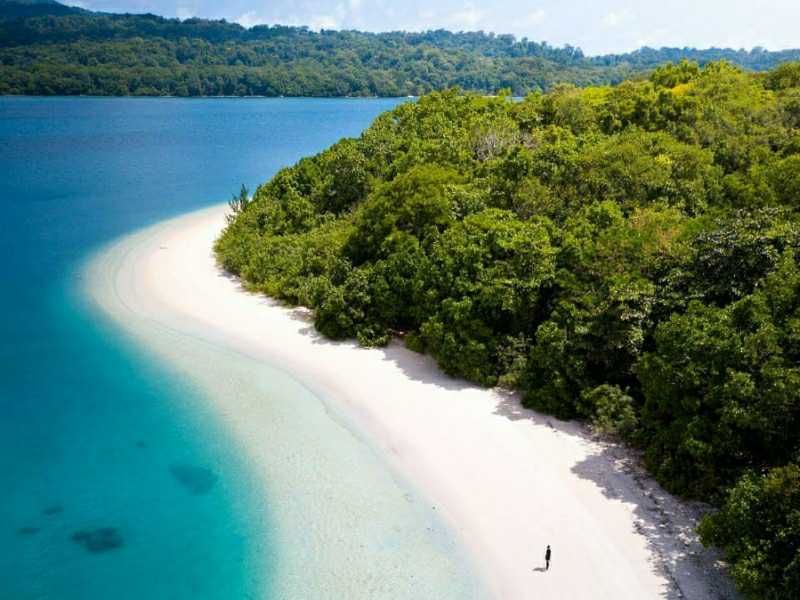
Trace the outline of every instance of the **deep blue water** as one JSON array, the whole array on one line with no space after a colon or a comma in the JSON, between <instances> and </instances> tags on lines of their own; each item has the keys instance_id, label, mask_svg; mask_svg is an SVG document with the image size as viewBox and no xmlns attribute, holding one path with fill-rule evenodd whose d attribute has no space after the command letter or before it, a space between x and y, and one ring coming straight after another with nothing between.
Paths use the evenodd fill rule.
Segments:
<instances>
[{"instance_id":1,"label":"deep blue water","mask_svg":"<svg viewBox=\"0 0 800 600\"><path fill-rule=\"evenodd\" d=\"M375 116L398 103L394 100L326 100L304 99L218 100L61 98L0 98L0 483L0 599L247 598L269 586L269 564L278 550L253 539L253 518L269 524L269 506L260 506L243 465L212 417L197 409L192 384L159 367L91 314L80 293L80 266L89 254L115 237L164 218L227 199L243 183L252 189L279 169L348 135L357 135ZM255 563L262 578L252 575Z\"/></svg>"}]
</instances>

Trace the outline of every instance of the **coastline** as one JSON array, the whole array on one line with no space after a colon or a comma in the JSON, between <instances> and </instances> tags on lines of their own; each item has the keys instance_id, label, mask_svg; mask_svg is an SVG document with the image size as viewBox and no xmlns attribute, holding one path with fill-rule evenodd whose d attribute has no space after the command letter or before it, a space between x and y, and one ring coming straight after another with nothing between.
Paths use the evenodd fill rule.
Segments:
<instances>
[{"instance_id":1,"label":"coastline","mask_svg":"<svg viewBox=\"0 0 800 600\"><path fill-rule=\"evenodd\" d=\"M593 439L582 427L522 409L515 395L481 388L443 375L431 358L413 353L395 341L383 349L361 349L351 342L332 342L315 333L307 311L283 307L270 299L243 291L237 280L219 271L210 247L224 223L225 206L217 206L163 222L122 239L98 254L87 267L87 291L98 307L133 337L204 388L210 403L231 429L257 470L263 467L265 488L277 486L263 453L270 453L270 441L260 438L267 417L258 398L247 392L231 400L231 382L197 368L198 360L216 361L227 355L225 378L239 379L234 385L261 385L269 394L281 368L295 379L284 381L289 396L303 386L311 391L298 408L312 412L320 427L333 423L372 452L375 463L360 455L345 462L355 469L387 466L399 490L413 488L415 519L428 520L435 539L409 542L405 550L434 547L430 561L461 551L450 543L452 533L494 598L735 598L728 581L716 566L714 554L701 548L693 532L696 513L668 495L631 465L621 450ZM359 551L324 531L308 546L336 565L318 586L333 585L345 571L355 580L363 579L362 566L341 551ZM358 511L379 520L397 506L362 489L347 500L359 499ZM397 587L412 585L399 570L395 579L367 584L373 596L396 597ZM333 497L343 483L340 475L307 465L295 466L310 469L309 477L323 479ZM433 566L440 586L457 572L447 561ZM542 573L544 547L553 545L553 569ZM320 443L311 432L295 431L297 444ZM465 589L479 595L477 583L464 582ZM336 450L321 446L318 459ZM252 382L254 372L265 380Z\"/></svg>"}]
</instances>

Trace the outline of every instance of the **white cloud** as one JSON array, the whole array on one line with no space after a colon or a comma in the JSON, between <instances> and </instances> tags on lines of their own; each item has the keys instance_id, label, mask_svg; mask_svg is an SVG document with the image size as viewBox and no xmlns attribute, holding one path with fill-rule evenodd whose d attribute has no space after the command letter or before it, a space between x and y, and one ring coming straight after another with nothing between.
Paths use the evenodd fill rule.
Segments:
<instances>
[{"instance_id":1,"label":"white cloud","mask_svg":"<svg viewBox=\"0 0 800 600\"><path fill-rule=\"evenodd\" d=\"M330 15L315 15L310 18L309 25L310 29L314 30L329 29L337 29L339 26L339 21L334 17Z\"/></svg>"},{"instance_id":2,"label":"white cloud","mask_svg":"<svg viewBox=\"0 0 800 600\"><path fill-rule=\"evenodd\" d=\"M534 11L528 15L526 20L528 25L539 25L545 20L546 16L546 11L543 9L539 9Z\"/></svg>"},{"instance_id":3,"label":"white cloud","mask_svg":"<svg viewBox=\"0 0 800 600\"><path fill-rule=\"evenodd\" d=\"M606 14L601 20L602 26L608 28L615 28L626 22L630 16L630 12L626 9L619 11L613 11Z\"/></svg>"},{"instance_id":4,"label":"white cloud","mask_svg":"<svg viewBox=\"0 0 800 600\"><path fill-rule=\"evenodd\" d=\"M249 28L259 24L263 23L263 20L257 15L256 11L248 11L237 17L234 21L244 27Z\"/></svg>"},{"instance_id":5,"label":"white cloud","mask_svg":"<svg viewBox=\"0 0 800 600\"><path fill-rule=\"evenodd\" d=\"M182 1L177 3L176 10L176 15L179 19L183 20L191 18L197 15L198 11L197 7L196 2L192 1Z\"/></svg>"},{"instance_id":6,"label":"white cloud","mask_svg":"<svg viewBox=\"0 0 800 600\"><path fill-rule=\"evenodd\" d=\"M448 21L454 28L464 30L472 30L479 29L479 25L483 20L486 13L482 10L475 7L472 3L467 3L463 9L450 14Z\"/></svg>"},{"instance_id":7,"label":"white cloud","mask_svg":"<svg viewBox=\"0 0 800 600\"><path fill-rule=\"evenodd\" d=\"M351 11L355 11L359 9L360 8L362 4L362 0L348 0L348 4Z\"/></svg>"},{"instance_id":8,"label":"white cloud","mask_svg":"<svg viewBox=\"0 0 800 600\"><path fill-rule=\"evenodd\" d=\"M672 46L676 46L680 45L679 37L674 35L668 28L658 28L649 31L646 34L635 36L635 47L639 48L647 46L651 47Z\"/></svg>"}]
</instances>

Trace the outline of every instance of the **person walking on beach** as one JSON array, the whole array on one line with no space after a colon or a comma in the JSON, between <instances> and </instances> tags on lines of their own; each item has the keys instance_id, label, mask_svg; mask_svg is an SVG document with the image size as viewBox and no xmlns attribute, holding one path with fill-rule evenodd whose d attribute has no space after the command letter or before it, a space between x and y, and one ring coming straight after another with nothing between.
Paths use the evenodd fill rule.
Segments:
<instances>
[{"instance_id":1,"label":"person walking on beach","mask_svg":"<svg viewBox=\"0 0 800 600\"><path fill-rule=\"evenodd\" d=\"M551 558L551 550L550 545L547 545L545 556L546 565L545 570L549 570L549 566Z\"/></svg>"}]
</instances>

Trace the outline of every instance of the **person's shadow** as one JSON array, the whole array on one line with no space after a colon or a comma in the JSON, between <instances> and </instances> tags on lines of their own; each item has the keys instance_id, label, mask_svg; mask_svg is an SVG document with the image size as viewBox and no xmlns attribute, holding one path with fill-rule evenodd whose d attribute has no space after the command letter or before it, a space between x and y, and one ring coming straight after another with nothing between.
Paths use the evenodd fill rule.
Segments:
<instances>
[{"instance_id":1,"label":"person's shadow","mask_svg":"<svg viewBox=\"0 0 800 600\"><path fill-rule=\"evenodd\" d=\"M538 567L533 569L534 572L546 572L547 570L546 568L542 567Z\"/></svg>"}]
</instances>

